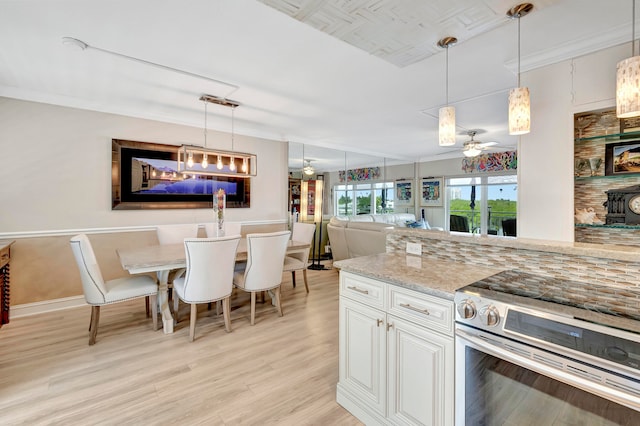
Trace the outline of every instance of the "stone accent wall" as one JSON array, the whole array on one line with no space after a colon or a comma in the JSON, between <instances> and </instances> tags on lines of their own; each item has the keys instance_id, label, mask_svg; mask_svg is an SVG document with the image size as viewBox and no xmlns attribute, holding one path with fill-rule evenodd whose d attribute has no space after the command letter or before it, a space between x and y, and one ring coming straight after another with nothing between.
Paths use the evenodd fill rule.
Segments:
<instances>
[{"instance_id":1,"label":"stone accent wall","mask_svg":"<svg viewBox=\"0 0 640 426\"><path fill-rule=\"evenodd\" d=\"M582 226L576 226L575 231L575 241L580 242L598 244L610 244L614 243L618 245L640 247L640 227L614 227L610 226L604 227Z\"/></svg>"},{"instance_id":2,"label":"stone accent wall","mask_svg":"<svg viewBox=\"0 0 640 426\"><path fill-rule=\"evenodd\" d=\"M538 245L522 243L515 239L506 239L494 237L459 236L437 231L393 230L387 236L386 252L406 252L406 242L422 243L422 258L467 264L472 268L474 265L516 270L560 279L564 279L617 287L640 288L640 251L636 261L607 258L600 255L598 246L593 246L592 255L583 254L592 251L581 247L578 251L569 246L558 245L559 249L549 250L551 242L542 242ZM633 252L638 250L634 248L628 249ZM583 253L579 255L571 251ZM627 256L632 259L635 255Z\"/></svg>"}]
</instances>

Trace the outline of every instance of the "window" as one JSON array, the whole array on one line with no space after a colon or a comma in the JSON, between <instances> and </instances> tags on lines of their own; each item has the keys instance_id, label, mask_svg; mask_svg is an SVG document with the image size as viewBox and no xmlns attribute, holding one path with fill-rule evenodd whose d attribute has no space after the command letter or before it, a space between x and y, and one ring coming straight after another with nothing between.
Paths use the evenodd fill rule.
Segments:
<instances>
[{"instance_id":1,"label":"window","mask_svg":"<svg viewBox=\"0 0 640 426\"><path fill-rule=\"evenodd\" d=\"M498 176L482 176L451 178L447 179L447 210L449 218L449 230L453 231L497 235L516 236L515 231L517 204L517 175L500 175Z\"/></svg>"},{"instance_id":2,"label":"window","mask_svg":"<svg viewBox=\"0 0 640 426\"><path fill-rule=\"evenodd\" d=\"M394 206L394 199L393 182L387 182L385 183L363 183L344 185L338 185L334 186L333 203L336 215L371 214L379 214L393 212Z\"/></svg>"}]
</instances>

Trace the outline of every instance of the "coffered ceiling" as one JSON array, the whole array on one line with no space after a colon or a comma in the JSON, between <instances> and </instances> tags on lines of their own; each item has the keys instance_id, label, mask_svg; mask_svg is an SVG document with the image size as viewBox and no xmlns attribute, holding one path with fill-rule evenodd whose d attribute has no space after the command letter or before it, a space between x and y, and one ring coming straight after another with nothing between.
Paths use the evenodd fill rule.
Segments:
<instances>
[{"instance_id":1,"label":"coffered ceiling","mask_svg":"<svg viewBox=\"0 0 640 426\"><path fill-rule=\"evenodd\" d=\"M351 0L259 0L264 3L300 21L366 52L400 67L404 67L423 60L439 52L437 41L445 35L454 35L461 40L467 40L505 24L505 12L514 5L513 1L497 0L454 1L450 0ZM559 0L541 0L536 2L536 7L540 9L554 3Z\"/></svg>"},{"instance_id":2,"label":"coffered ceiling","mask_svg":"<svg viewBox=\"0 0 640 426\"><path fill-rule=\"evenodd\" d=\"M360 153L408 162L461 156L461 152L437 147L437 111L445 102L445 54L435 44L443 36L456 36L460 42L449 50L449 101L457 108L458 148L467 139L466 130L478 129L477 141L496 141L506 147L515 147L516 139L507 135L507 91L516 85L517 25L504 14L518 2L493 0L189 0L0 0L0 96L9 97L203 127L203 105L198 99L203 93L229 98L242 104L235 111L235 133ZM631 40L631 0L538 0L533 11L521 21L523 71ZM229 108L210 106L208 128L229 132L231 128ZM74 37L92 47L84 49L62 43L63 37ZM229 140L212 141L221 149L228 149Z\"/></svg>"}]
</instances>

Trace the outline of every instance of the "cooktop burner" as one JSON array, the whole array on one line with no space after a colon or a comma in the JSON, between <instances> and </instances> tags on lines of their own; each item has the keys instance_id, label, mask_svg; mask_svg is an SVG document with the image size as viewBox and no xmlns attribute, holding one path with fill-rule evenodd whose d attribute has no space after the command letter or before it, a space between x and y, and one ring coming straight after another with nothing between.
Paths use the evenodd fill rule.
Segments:
<instances>
[{"instance_id":1,"label":"cooktop burner","mask_svg":"<svg viewBox=\"0 0 640 426\"><path fill-rule=\"evenodd\" d=\"M640 333L640 289L608 286L597 284L566 280L558 278L532 274L513 270L507 270L491 276L467 286L457 291L463 292L467 291L480 293L483 297L517 305L546 310L605 325Z\"/></svg>"}]
</instances>

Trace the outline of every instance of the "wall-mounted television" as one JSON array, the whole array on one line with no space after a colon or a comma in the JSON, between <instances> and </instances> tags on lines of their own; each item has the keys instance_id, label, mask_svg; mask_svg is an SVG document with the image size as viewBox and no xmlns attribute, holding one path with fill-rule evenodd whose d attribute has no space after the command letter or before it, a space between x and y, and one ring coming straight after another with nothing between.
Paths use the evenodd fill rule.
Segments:
<instances>
[{"instance_id":1,"label":"wall-mounted television","mask_svg":"<svg viewBox=\"0 0 640 426\"><path fill-rule=\"evenodd\" d=\"M112 139L112 210L198 208L213 208L213 194L221 188L226 192L226 208L250 208L250 177L230 177L182 174L177 171L177 156L178 146L116 139Z\"/></svg>"}]
</instances>

